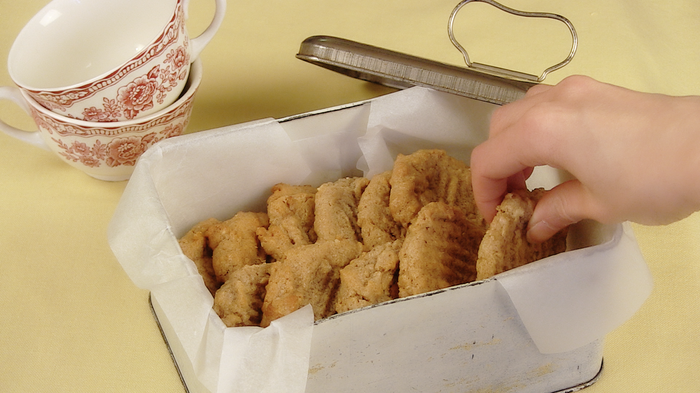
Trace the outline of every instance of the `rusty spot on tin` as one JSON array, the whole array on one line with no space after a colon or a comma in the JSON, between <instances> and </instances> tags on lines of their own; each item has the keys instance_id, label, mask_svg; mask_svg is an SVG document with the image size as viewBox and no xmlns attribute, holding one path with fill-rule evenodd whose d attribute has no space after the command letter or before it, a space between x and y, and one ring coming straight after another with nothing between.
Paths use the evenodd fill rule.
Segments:
<instances>
[{"instance_id":1,"label":"rusty spot on tin","mask_svg":"<svg viewBox=\"0 0 700 393\"><path fill-rule=\"evenodd\" d=\"M501 343L501 339L499 338L492 337L492 338L489 342L479 343L475 341L471 342L468 342L464 344L455 346L456 347L451 347L450 350L470 350L476 347L487 345L496 345Z\"/></svg>"}]
</instances>

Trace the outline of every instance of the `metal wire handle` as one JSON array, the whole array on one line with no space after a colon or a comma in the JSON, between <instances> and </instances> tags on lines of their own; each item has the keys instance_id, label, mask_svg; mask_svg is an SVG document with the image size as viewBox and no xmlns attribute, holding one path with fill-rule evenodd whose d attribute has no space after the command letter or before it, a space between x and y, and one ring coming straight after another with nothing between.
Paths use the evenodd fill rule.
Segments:
<instances>
[{"instance_id":1,"label":"metal wire handle","mask_svg":"<svg viewBox=\"0 0 700 393\"><path fill-rule=\"evenodd\" d=\"M538 12L528 12L516 10L503 5L493 0L463 0L454 8L450 16L448 24L448 34L453 45L461 52L468 67L503 77L512 78L536 82L542 82L550 72L557 70L568 64L573 58L577 49L578 38L573 24L566 18L558 14ZM518 16L555 19L565 24L568 28L572 37L572 45L570 53L563 61L548 68L539 76L489 65L472 62L466 50L456 39L453 32L453 26L454 20L457 14L463 6L471 2L481 2L489 4L505 12Z\"/></svg>"}]
</instances>

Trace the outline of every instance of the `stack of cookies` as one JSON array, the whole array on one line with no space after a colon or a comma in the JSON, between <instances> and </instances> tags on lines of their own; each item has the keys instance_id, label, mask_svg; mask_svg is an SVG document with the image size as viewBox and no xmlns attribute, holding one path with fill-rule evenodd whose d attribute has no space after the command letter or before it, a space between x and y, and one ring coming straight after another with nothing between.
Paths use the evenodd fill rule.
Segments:
<instances>
[{"instance_id":1,"label":"stack of cookies","mask_svg":"<svg viewBox=\"0 0 700 393\"><path fill-rule=\"evenodd\" d=\"M278 184L273 187L265 212L240 212L227 221L209 219L198 224L179 240L183 253L195 263L207 287L214 297L214 309L227 326L263 326L308 304L312 305L316 319L383 302L484 279L505 271L566 250L566 230L541 245L529 243L525 235L528 221L543 190L513 192L506 196L490 226L477 211L472 191L470 169L466 164L436 149L398 156L392 170L367 179L362 177L340 179L320 186Z\"/></svg>"}]
</instances>

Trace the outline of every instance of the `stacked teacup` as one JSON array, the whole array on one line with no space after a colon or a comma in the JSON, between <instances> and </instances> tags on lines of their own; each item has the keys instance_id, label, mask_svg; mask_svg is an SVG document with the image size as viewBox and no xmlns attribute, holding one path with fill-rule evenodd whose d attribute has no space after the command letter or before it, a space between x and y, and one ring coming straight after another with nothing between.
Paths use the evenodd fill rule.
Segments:
<instances>
[{"instance_id":1,"label":"stacked teacup","mask_svg":"<svg viewBox=\"0 0 700 393\"><path fill-rule=\"evenodd\" d=\"M187 0L53 0L30 20L16 38L8 56L8 71L17 87L0 87L0 98L13 101L30 114L38 127L38 132L28 132L14 128L0 121L0 130L12 136L52 151L69 164L98 179L115 181L129 179L138 158L148 147L165 138L180 135L188 124L195 94L202 79L202 66L198 56L219 28L225 12L226 0L215 0L216 12L209 27L197 38L189 38L185 25Z\"/></svg>"}]
</instances>

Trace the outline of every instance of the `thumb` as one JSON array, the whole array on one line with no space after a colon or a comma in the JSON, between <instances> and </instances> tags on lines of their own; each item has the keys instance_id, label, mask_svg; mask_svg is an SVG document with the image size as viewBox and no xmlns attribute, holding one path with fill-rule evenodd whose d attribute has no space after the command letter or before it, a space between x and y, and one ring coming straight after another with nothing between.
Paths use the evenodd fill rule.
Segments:
<instances>
[{"instance_id":1,"label":"thumb","mask_svg":"<svg viewBox=\"0 0 700 393\"><path fill-rule=\"evenodd\" d=\"M578 180L571 180L557 186L546 192L542 198L537 204L530 220L527 235L529 241L535 243L546 241L560 230L585 218L589 218L587 209L589 198L589 193Z\"/></svg>"}]
</instances>

